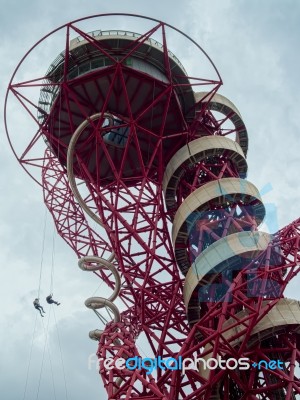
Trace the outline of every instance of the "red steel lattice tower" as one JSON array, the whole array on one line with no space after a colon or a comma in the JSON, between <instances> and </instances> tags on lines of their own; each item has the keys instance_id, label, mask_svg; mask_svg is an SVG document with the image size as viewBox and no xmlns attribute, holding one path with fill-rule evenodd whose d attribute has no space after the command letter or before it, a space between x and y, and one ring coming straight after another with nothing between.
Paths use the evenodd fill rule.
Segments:
<instances>
[{"instance_id":1,"label":"red steel lattice tower","mask_svg":"<svg viewBox=\"0 0 300 400\"><path fill-rule=\"evenodd\" d=\"M96 329L90 332L90 337L99 342L100 373L109 399L298 399L300 394L299 365L300 304L295 300L284 298L286 284L299 272L300 219L273 235L257 230L265 215L265 208L257 188L246 179L248 138L245 126L238 110L230 101L217 92L222 82L217 70L203 50L186 35L164 23L142 17L153 25L143 35L121 30L87 32L79 26L84 19L69 23L48 35L30 50L20 62L10 82L6 99L5 125L8 133L9 101L18 101L36 127L33 136L17 150L10 134L9 140L20 163L37 181L40 170L45 203L54 219L58 232L78 255L80 269L92 271L114 291L110 297L93 297L86 300L86 305L100 315L98 310L105 307L111 311L112 319L103 330ZM18 72L26 60L40 43L62 30L65 38L65 48L51 64L46 74L28 79L18 79ZM177 57L168 49L167 32L182 34L209 63L217 79L199 78L189 75ZM148 368L120 369L115 363L118 358L144 357L136 343L139 336L151 354L146 355L150 358L172 359L201 358L196 368L188 368L185 372L171 368L159 368L149 374ZM247 358L250 362L248 369L239 369L236 360ZM225 362L209 369L204 365L214 359ZM103 361L112 357L111 369L105 368ZM41 91L38 99L30 97L33 89ZM123 303L122 309L113 302L118 297ZM275 367L269 363L277 359Z\"/></svg>"}]
</instances>

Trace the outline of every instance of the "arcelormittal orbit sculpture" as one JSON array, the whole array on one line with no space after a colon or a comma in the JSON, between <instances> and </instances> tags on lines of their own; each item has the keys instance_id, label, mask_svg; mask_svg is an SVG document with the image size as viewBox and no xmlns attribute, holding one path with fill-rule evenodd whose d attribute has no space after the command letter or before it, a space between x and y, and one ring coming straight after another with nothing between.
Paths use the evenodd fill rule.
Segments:
<instances>
[{"instance_id":1,"label":"arcelormittal orbit sculpture","mask_svg":"<svg viewBox=\"0 0 300 400\"><path fill-rule=\"evenodd\" d=\"M93 297L86 300L86 305L101 316L101 309L108 309L113 319L103 328L91 331L89 336L99 342L100 373L109 399L204 399L287 399L300 399L299 365L300 355L300 306L298 301L284 298L286 284L299 272L300 219L273 235L257 230L266 213L258 189L246 179L248 135L239 111L229 100L216 92L222 83L217 69L203 50L191 39L175 28L153 19L129 15L111 14L91 17L69 23L43 38L22 58L8 86L5 120L10 142L21 165L42 185L45 204L53 216L58 232L77 254L81 269L92 271L113 290L110 297ZM63 49L44 74L40 72L40 62L32 65L35 53L48 55L56 39ZM169 49L170 42L186 51L189 67L203 73L201 78L188 74L179 60ZM142 34L121 30L101 29L115 19L121 24L137 23ZM18 126L10 101L21 108L30 119ZM162 366L148 373L152 360L171 359L167 369ZM142 366L132 367L135 361L146 357L151 359ZM118 358L126 360L126 366L119 369ZM247 368L241 368L240 359L249 360ZM92 24L102 28L97 31L86 30ZM124 303L119 308L114 301L117 297ZM185 372L179 367L179 361L185 363ZM141 355L141 345L149 353ZM110 369L104 362L111 358ZM209 73L214 74L214 79L206 78ZM192 359L200 359L192 367Z\"/></svg>"}]
</instances>

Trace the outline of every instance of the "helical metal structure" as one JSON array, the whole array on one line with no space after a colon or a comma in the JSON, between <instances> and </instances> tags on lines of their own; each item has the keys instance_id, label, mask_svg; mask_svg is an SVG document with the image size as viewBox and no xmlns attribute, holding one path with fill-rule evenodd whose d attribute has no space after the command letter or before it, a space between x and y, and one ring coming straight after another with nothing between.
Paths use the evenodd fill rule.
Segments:
<instances>
[{"instance_id":1,"label":"helical metal structure","mask_svg":"<svg viewBox=\"0 0 300 400\"><path fill-rule=\"evenodd\" d=\"M119 293L121 285L120 276L118 272L112 262L114 258L114 253L107 261L99 257L93 256L89 256L83 257L79 259L78 264L81 269L85 271L98 271L104 268L110 270L113 275L115 279L115 288L113 292L109 298L97 297L92 297L88 298L85 302L86 307L93 310L97 310L104 307L108 307L113 313L114 317L114 322L120 322L120 313L117 307L113 302L115 300ZM101 331L96 329L97 330L90 331L89 335L91 339L98 340L100 339ZM95 265L91 265L92 262Z\"/></svg>"},{"instance_id":2,"label":"helical metal structure","mask_svg":"<svg viewBox=\"0 0 300 400\"><path fill-rule=\"evenodd\" d=\"M276 266L282 264L282 253L274 243L274 236L257 230L265 215L265 208L258 190L253 184L245 180L247 169L246 156L248 139L244 124L236 107L223 96L218 95L211 98L210 109L217 110L230 118L241 130L235 141L226 137L218 136L203 136L192 141L178 150L167 165L163 181L163 187L167 209L172 219L172 238L177 264L185 277L184 298L188 321L191 328L199 322L216 302L229 301L234 303L237 299L225 299L226 291L235 278L245 269L255 269L261 255L267 251L269 264ZM298 344L300 339L300 301L282 298L274 305L273 299L280 296L278 287L268 278L256 284L247 283L247 276L245 280L248 295L254 299L252 305L255 309L252 318L258 321L245 333L242 322L249 320L251 313L244 304L236 303L235 316L228 319L220 326L225 307L219 309L210 325L221 332L223 337L217 341L213 340L206 344L203 351L204 359L208 360L217 355L216 346L222 343L238 349L247 336L247 351L263 344L275 349L278 345L278 338L286 332L293 335ZM296 399L294 392L288 398L284 389L280 388L280 379L275 376L267 377L274 385L273 394L268 393L272 399ZM225 393L221 381L213 389L209 398L219 400L224 399ZM268 353L269 359L279 360L283 364L290 360L284 353L277 354L275 350ZM211 372L200 363L199 369L200 375L211 380ZM195 336L199 342L206 337L198 332ZM238 399L242 394L237 391L236 395L232 393L230 399ZM197 93L196 98L204 98L208 93ZM261 302L260 296L273 300ZM265 284L265 292L260 290ZM260 303L261 308L255 308Z\"/></svg>"},{"instance_id":3,"label":"helical metal structure","mask_svg":"<svg viewBox=\"0 0 300 400\"><path fill-rule=\"evenodd\" d=\"M112 262L115 258L115 254L113 252L107 260L96 256L85 256L79 259L78 264L79 268L84 271L98 271L104 269L108 269L113 274L115 281L115 287L113 292L109 298L97 297L90 297L85 302L86 307L95 311L102 308L107 307L113 312L114 318L114 322L120 322L120 313L118 307L113 302L117 297L120 291L121 285L121 281L119 273ZM107 114L102 115L98 113L90 117L89 119L82 122L75 131L69 144L67 156L67 172L70 186L74 196L84 211L98 224L102 227L105 227L99 218L87 205L81 195L77 187L73 170L74 154L74 150L77 142L84 129L92 122L102 117L104 119L109 119L111 126L112 120L111 115ZM89 337L94 340L99 340L103 331L97 329L89 332Z\"/></svg>"},{"instance_id":4,"label":"helical metal structure","mask_svg":"<svg viewBox=\"0 0 300 400\"><path fill-rule=\"evenodd\" d=\"M257 232L257 228L264 219L265 211L258 189L251 183L245 180L247 169L247 164L245 154L247 150L247 133L240 115L236 107L223 96L218 95L211 99L211 108L230 116L230 119L242 129L242 135L238 135L235 142L227 137L217 136L203 136L190 142L179 150L172 158L166 168L163 185L167 209L173 220L172 233L172 239L177 263L182 273L186 276L184 297L190 323L197 318L189 308L189 303L194 290L214 281L205 279L217 265L222 264L218 271L216 269L214 279L217 279L217 274L231 269L229 264L224 264L227 259L251 251L251 255L266 249L272 237L265 233ZM195 96L202 98L208 93L200 93ZM239 143L243 143L243 149Z\"/></svg>"},{"instance_id":5,"label":"helical metal structure","mask_svg":"<svg viewBox=\"0 0 300 400\"><path fill-rule=\"evenodd\" d=\"M178 29L156 19L126 14L110 14L89 17L68 23L40 39L19 63L9 83L5 106L5 126L12 149L21 165L43 187L44 201L53 217L58 233L75 252L81 270L92 271L114 291L109 297L90 297L84 304L99 316L98 310L106 306L114 317L103 330L95 329L88 335L98 342L99 371L109 400L147 399L154 400L296 400L300 393L300 311L299 302L284 297L285 287L300 271L300 218L273 234L257 230L265 218L266 210L258 190L253 183L246 180L247 168L248 133L240 113L234 104L219 93L222 81L217 68L202 47ZM32 54L59 32L63 35L62 50L53 61L46 62L44 76L36 76L36 69L22 71ZM132 30L84 31L90 22L101 27L103 18L115 18L133 25ZM15 117L7 118L6 113L21 106L26 127L35 127L31 133L22 128L22 141ZM177 50L185 58L187 48L196 60L195 69L186 70L178 57ZM118 368L119 358L149 359L133 368ZM147 371L150 364L161 359L169 360L169 368L159 367ZM238 359L249 360L249 369L238 369ZM210 369L205 366L211 360L220 360L225 363ZM121 313L114 302L117 295L124 305ZM185 371L178 367L180 359L188 361ZM175 56L168 44L178 42ZM106 369L103 360L112 359L111 369ZM11 136L10 122L17 138ZM145 26L144 34L135 33ZM18 81L25 75L26 81Z\"/></svg>"},{"instance_id":6,"label":"helical metal structure","mask_svg":"<svg viewBox=\"0 0 300 400\"><path fill-rule=\"evenodd\" d=\"M76 199L84 211L98 224L102 227L106 227L105 226L99 217L99 216L88 207L81 195L77 187L73 169L74 159L74 153L75 147L80 136L86 127L88 127L90 123L92 123L97 120L102 119L102 120L109 119L110 122L112 118L110 114L106 113L103 114L97 113L91 116L87 119L82 122L77 128L74 133L68 147L67 158L67 173L70 187ZM109 127L112 122L107 126ZM101 130L101 127L98 128Z\"/></svg>"}]
</instances>

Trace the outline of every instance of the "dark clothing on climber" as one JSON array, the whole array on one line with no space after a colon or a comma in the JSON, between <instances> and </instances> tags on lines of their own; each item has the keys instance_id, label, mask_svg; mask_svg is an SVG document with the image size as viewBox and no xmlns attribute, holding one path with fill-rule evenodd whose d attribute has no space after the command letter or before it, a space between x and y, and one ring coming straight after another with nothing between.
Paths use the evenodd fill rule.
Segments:
<instances>
[{"instance_id":1,"label":"dark clothing on climber","mask_svg":"<svg viewBox=\"0 0 300 400\"><path fill-rule=\"evenodd\" d=\"M41 316L43 317L44 315L43 316L42 312L45 313L44 309L43 308L39 303L39 299L37 297L33 302L34 307L39 311Z\"/></svg>"},{"instance_id":2,"label":"dark clothing on climber","mask_svg":"<svg viewBox=\"0 0 300 400\"><path fill-rule=\"evenodd\" d=\"M60 305L60 303L53 300L52 297L53 296L51 293L50 295L46 297L46 300L48 304L53 304Z\"/></svg>"}]
</instances>

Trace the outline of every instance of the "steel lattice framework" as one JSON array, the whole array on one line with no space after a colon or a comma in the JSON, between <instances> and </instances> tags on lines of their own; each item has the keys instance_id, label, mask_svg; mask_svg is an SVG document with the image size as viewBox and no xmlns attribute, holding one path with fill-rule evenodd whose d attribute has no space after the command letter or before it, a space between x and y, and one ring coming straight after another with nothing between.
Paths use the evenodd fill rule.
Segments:
<instances>
[{"instance_id":1,"label":"steel lattice framework","mask_svg":"<svg viewBox=\"0 0 300 400\"><path fill-rule=\"evenodd\" d=\"M9 140L21 165L37 180L40 172L45 204L53 216L58 232L78 256L80 268L93 272L114 291L109 298L93 297L86 300L86 306L96 311L104 307L111 311L113 317L103 330L90 331L90 337L99 342L100 373L109 399L225 399L297 399L300 394L299 368L300 310L299 301L283 298L286 285L299 271L300 218L274 235L257 230L265 215L265 208L256 187L246 180L248 138L246 128L238 110L228 99L217 93L222 81L213 63L197 44L181 32L165 23L145 17L153 25L142 35L126 31L94 31L88 33L78 26L84 19L69 23L41 39L22 59L11 80L6 97L5 124L8 133L9 100L14 99L24 109L36 128L33 134L18 152L10 135ZM143 357L136 342L140 334L151 351L148 357L175 358L230 359L249 358L252 368L243 371L228 363L225 368L205 369L200 362L197 369L188 369L183 375L181 370L159 369L149 375L146 368L118 369L115 363L118 358ZM26 79L17 78L19 69L38 45L61 30L65 39L65 48L50 66L45 75ZM167 32L182 34L209 63L216 79L190 77L176 56L168 49ZM251 364L280 359L284 368L256 368ZM108 358L113 358L112 369L106 369L103 362ZM122 312L113 301L118 297L124 303ZM33 89L40 90L39 98L30 97Z\"/></svg>"}]
</instances>

